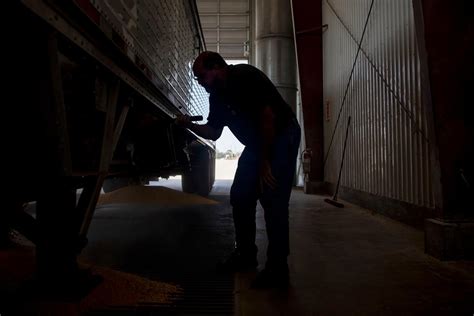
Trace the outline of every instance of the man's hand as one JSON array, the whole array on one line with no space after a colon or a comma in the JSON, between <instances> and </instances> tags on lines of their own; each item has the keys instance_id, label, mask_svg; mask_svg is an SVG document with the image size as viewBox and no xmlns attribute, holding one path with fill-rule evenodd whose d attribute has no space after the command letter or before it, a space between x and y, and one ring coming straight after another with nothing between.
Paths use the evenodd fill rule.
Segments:
<instances>
[{"instance_id":1,"label":"man's hand","mask_svg":"<svg viewBox=\"0 0 474 316\"><path fill-rule=\"evenodd\" d=\"M191 122L194 120L202 120L202 116L190 116L186 115L178 114L174 122L177 125L181 127L190 129L193 132L202 137L207 139L216 140L221 136L222 132L222 128L216 129L208 124L195 124Z\"/></svg>"},{"instance_id":2,"label":"man's hand","mask_svg":"<svg viewBox=\"0 0 474 316\"><path fill-rule=\"evenodd\" d=\"M191 122L190 117L191 116L187 115L178 114L174 122L175 122L175 124L181 127L186 128L190 128L193 123Z\"/></svg>"},{"instance_id":3,"label":"man's hand","mask_svg":"<svg viewBox=\"0 0 474 316\"><path fill-rule=\"evenodd\" d=\"M277 182L272 173L270 162L265 159L261 162L259 170L260 184L260 192L263 192L264 185L266 185L271 188L270 189L274 190L277 186Z\"/></svg>"}]
</instances>

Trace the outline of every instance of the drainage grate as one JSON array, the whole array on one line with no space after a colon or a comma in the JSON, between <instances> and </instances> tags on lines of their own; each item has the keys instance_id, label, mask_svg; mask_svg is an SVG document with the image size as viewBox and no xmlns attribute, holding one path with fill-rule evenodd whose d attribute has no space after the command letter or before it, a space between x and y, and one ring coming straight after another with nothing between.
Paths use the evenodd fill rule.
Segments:
<instances>
[{"instance_id":1,"label":"drainage grate","mask_svg":"<svg viewBox=\"0 0 474 316\"><path fill-rule=\"evenodd\" d=\"M224 315L234 315L234 280L233 276L216 276L214 275L210 277L200 276L200 280L192 279L187 279L177 282L184 290L182 295L176 298L174 304L160 304L143 302L135 306L120 306L91 312L86 315L90 316L131 315Z\"/></svg>"}]
</instances>

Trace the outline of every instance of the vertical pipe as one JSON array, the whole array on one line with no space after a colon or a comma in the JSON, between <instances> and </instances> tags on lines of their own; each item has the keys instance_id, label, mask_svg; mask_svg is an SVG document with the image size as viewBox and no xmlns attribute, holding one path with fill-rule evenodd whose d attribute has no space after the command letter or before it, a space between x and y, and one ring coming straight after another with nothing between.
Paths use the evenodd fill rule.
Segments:
<instances>
[{"instance_id":1,"label":"vertical pipe","mask_svg":"<svg viewBox=\"0 0 474 316\"><path fill-rule=\"evenodd\" d=\"M216 41L217 49L217 53L220 53L220 26L221 8L221 1L219 0L217 0L217 35Z\"/></svg>"},{"instance_id":2,"label":"vertical pipe","mask_svg":"<svg viewBox=\"0 0 474 316\"><path fill-rule=\"evenodd\" d=\"M260 0L254 2L255 20L255 66L260 69L269 76L286 102L296 111L296 94L297 90L296 81L296 61L291 13L290 0Z\"/></svg>"}]
</instances>

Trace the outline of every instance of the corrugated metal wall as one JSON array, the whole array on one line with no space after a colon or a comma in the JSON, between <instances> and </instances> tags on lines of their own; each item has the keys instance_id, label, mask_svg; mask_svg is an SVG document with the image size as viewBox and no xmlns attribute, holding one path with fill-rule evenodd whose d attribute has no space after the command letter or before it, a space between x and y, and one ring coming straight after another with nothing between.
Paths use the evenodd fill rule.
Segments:
<instances>
[{"instance_id":1,"label":"corrugated metal wall","mask_svg":"<svg viewBox=\"0 0 474 316\"><path fill-rule=\"evenodd\" d=\"M323 0L323 24L329 24L323 35L323 42L325 122L324 126L325 138L325 181L335 184L337 181L348 117L352 117L347 146L343 172L341 180L341 186L426 207L434 207L434 201L431 180L427 124L424 116L420 78L420 63L416 41L412 0L374 0L368 23L345 102L340 112L344 96L372 0L347 1L343 0ZM335 129L339 111L341 117ZM330 149L330 142L334 131L334 139Z\"/></svg>"}]
</instances>

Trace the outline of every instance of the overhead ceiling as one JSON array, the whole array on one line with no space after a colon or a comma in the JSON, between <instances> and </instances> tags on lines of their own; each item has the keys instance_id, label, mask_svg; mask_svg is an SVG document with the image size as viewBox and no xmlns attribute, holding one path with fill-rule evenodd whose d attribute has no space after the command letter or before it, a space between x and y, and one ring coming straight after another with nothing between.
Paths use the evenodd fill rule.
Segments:
<instances>
[{"instance_id":1,"label":"overhead ceiling","mask_svg":"<svg viewBox=\"0 0 474 316\"><path fill-rule=\"evenodd\" d=\"M207 50L218 52L226 59L243 59L248 60L248 55L250 40L250 0L197 0L198 8L202 27L206 44Z\"/></svg>"}]
</instances>

